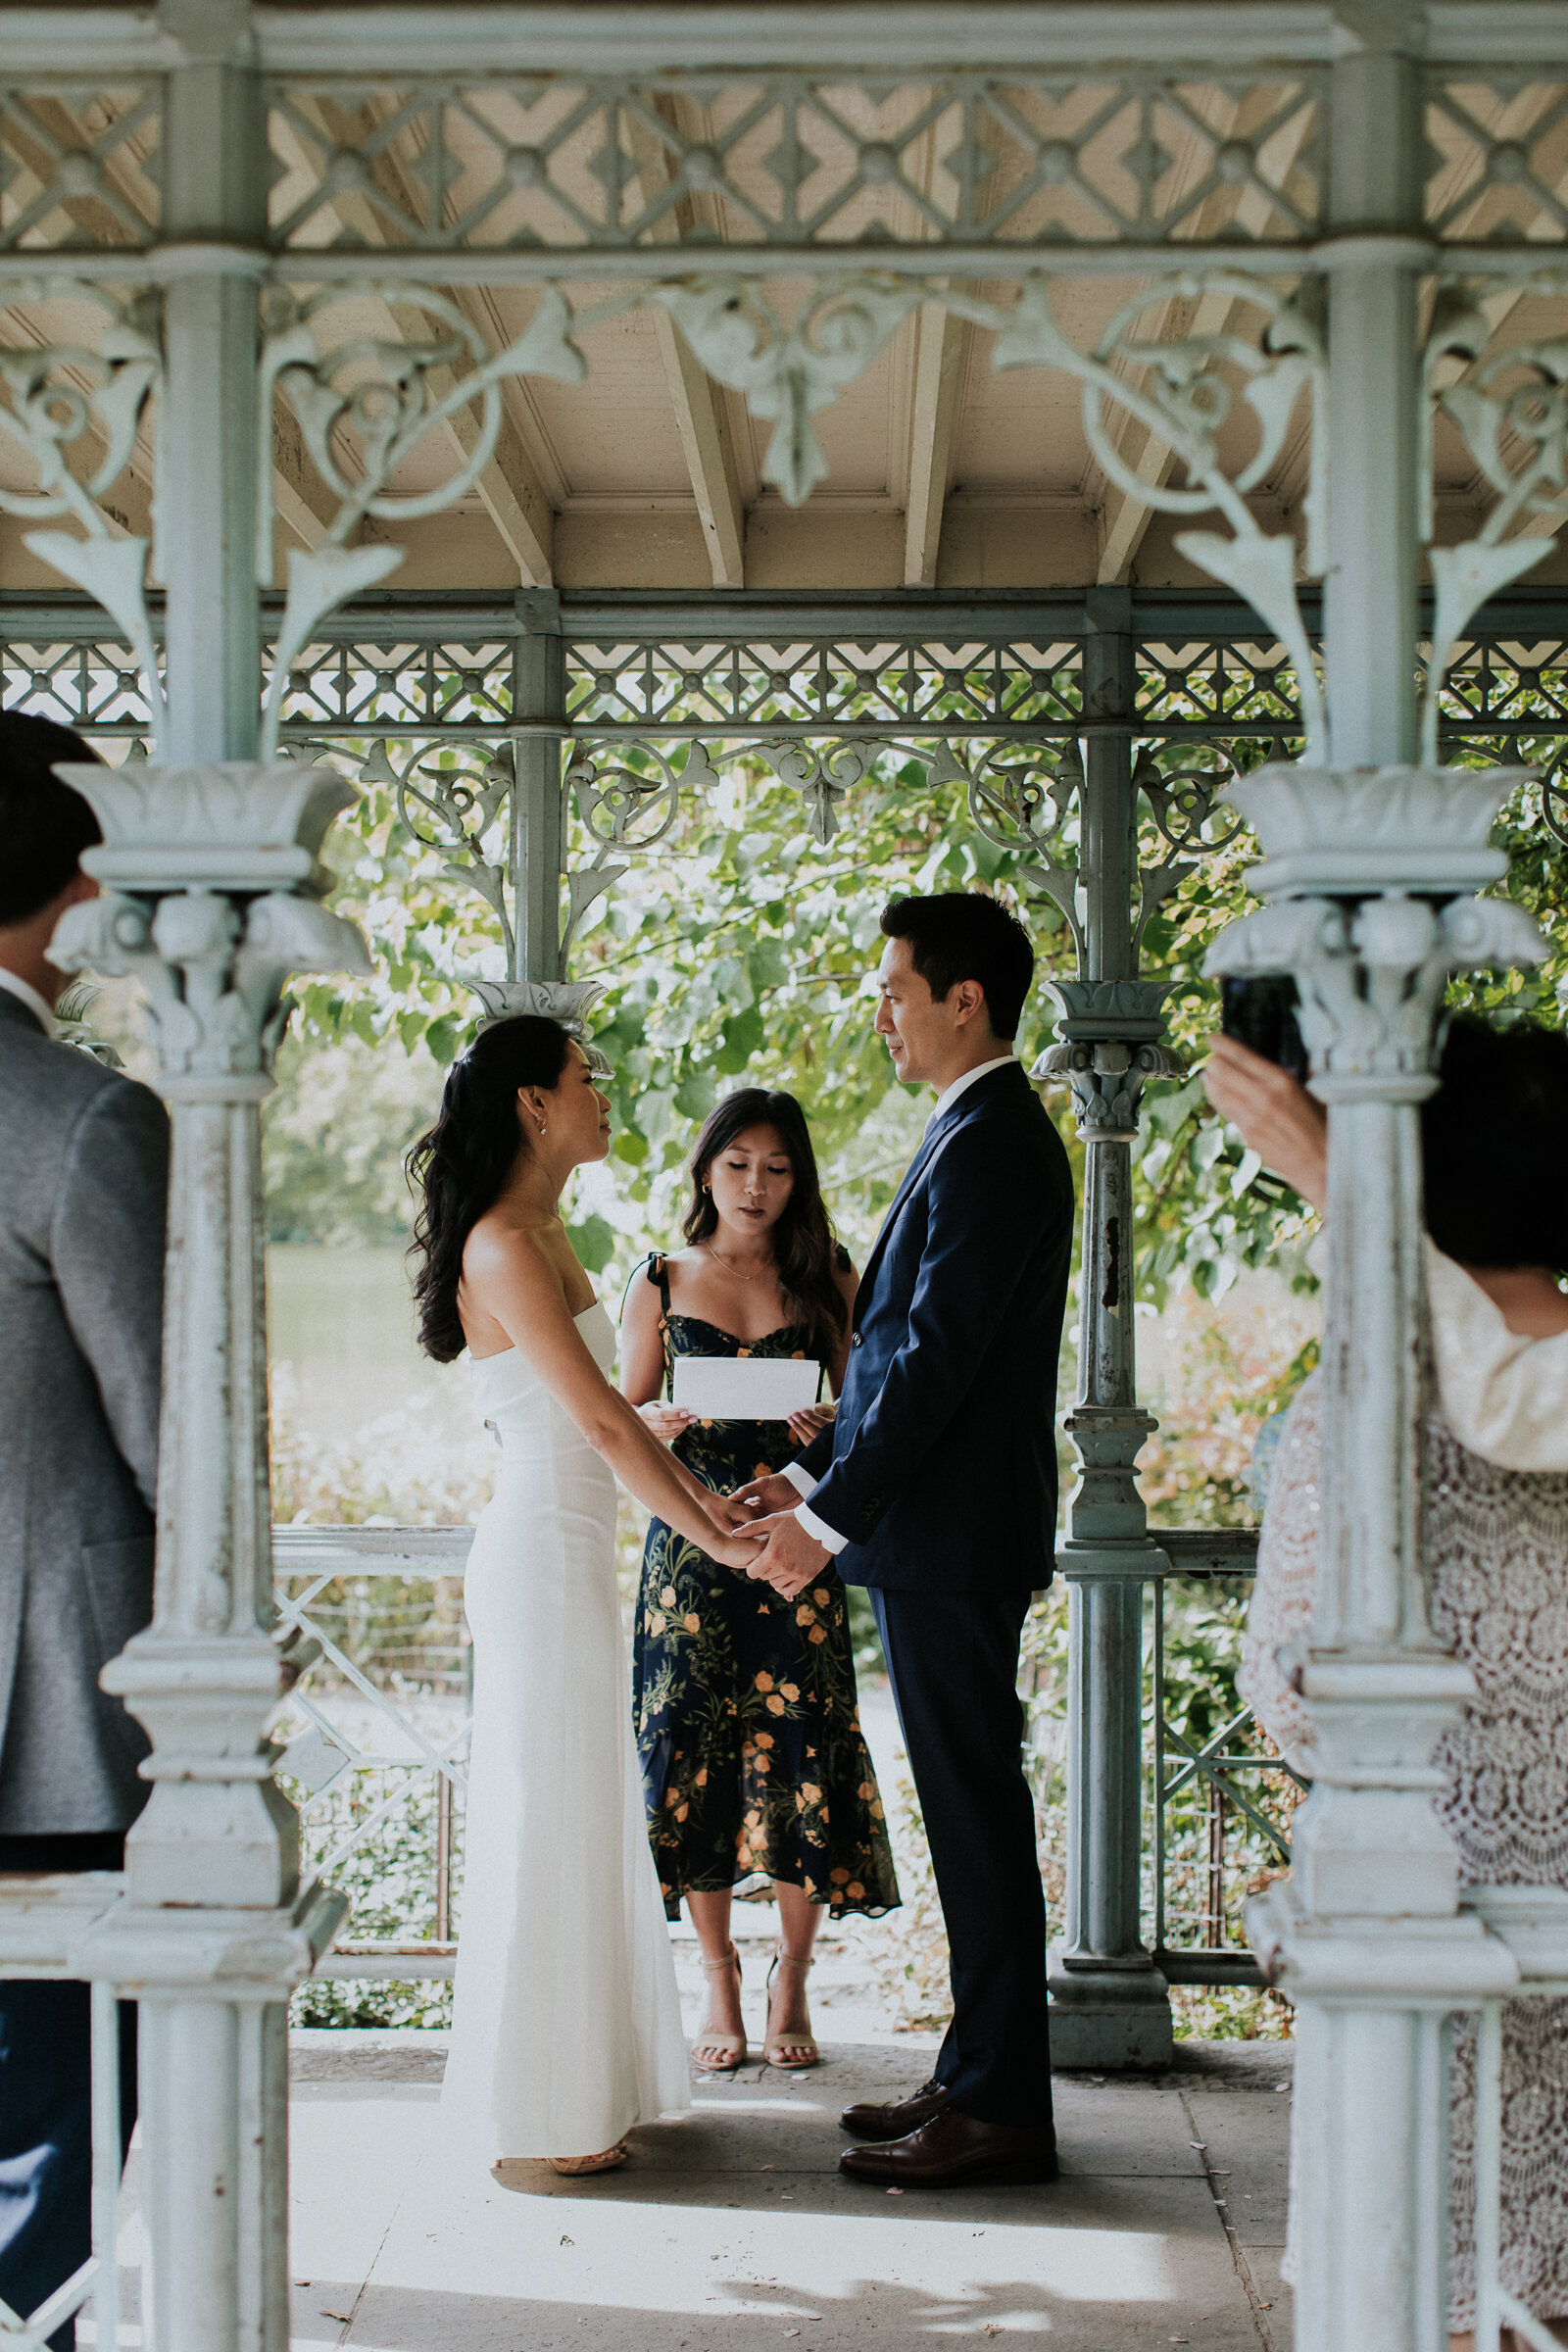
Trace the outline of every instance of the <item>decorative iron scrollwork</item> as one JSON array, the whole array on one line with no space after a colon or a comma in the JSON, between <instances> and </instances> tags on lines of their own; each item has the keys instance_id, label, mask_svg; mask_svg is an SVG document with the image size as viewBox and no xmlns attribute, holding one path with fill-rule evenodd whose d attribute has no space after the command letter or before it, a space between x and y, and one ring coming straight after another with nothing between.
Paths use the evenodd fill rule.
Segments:
<instances>
[{"instance_id":1,"label":"decorative iron scrollwork","mask_svg":"<svg viewBox=\"0 0 1568 2352\"><path fill-rule=\"evenodd\" d=\"M963 782L970 819L986 841L1026 858L1029 876L1040 886L1034 895L1054 903L1066 921L1081 971L1087 956L1086 937L1078 906L1080 871L1075 858L1060 852L1083 783L1082 762L1076 740L1039 746L992 745L962 759L952 742L943 745L928 765L930 783Z\"/></svg>"},{"instance_id":2,"label":"decorative iron scrollwork","mask_svg":"<svg viewBox=\"0 0 1568 2352\"><path fill-rule=\"evenodd\" d=\"M445 875L482 897L501 924L509 969L514 956L514 921L508 900L508 858L505 847L498 858L487 853L486 842L509 817L515 781L514 759L511 744L500 745L482 769L428 764L441 756L440 747L418 747L400 769L393 763L387 743L381 741L359 770L362 783L382 783L394 792L400 816L416 842L443 855Z\"/></svg>"},{"instance_id":3,"label":"decorative iron scrollwork","mask_svg":"<svg viewBox=\"0 0 1568 2352\"><path fill-rule=\"evenodd\" d=\"M113 526L103 503L129 464L161 372L157 296L143 295L122 302L105 288L72 288L73 300L94 302L106 316L96 348L67 343L0 350L0 379L8 396L0 406L0 433L21 450L35 474L35 487L26 491L0 487L0 509L26 518L68 517L81 528L81 538L62 530L32 529L22 534L24 547L102 604L127 637L141 672L154 737L162 738L163 701L145 588L150 540ZM71 468L71 453L90 454L95 436L102 449L80 479ZM55 288L40 283L17 289L15 299L41 301Z\"/></svg>"}]
</instances>

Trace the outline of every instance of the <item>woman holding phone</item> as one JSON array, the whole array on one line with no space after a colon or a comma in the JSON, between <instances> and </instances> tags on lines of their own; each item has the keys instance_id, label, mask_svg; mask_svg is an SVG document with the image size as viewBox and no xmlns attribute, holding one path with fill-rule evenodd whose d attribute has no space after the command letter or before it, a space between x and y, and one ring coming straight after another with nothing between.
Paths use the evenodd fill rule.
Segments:
<instances>
[{"instance_id":1,"label":"woman holding phone","mask_svg":"<svg viewBox=\"0 0 1568 2352\"><path fill-rule=\"evenodd\" d=\"M687 1899L710 1979L710 2010L693 2053L701 2067L732 2073L746 2060L739 1961L729 1933L733 1886L759 1875L774 1881L781 1938L771 1973L764 2057L779 2068L815 2065L805 1983L823 1911L882 1913L900 1902L881 1800L860 1729L844 1589L831 1569L793 1602L736 1573L656 1516L647 1536L634 1635L634 1717L654 1851L668 1917ZM806 1118L792 1096L750 1087L725 1098L708 1117L693 1152L685 1249L651 1258L632 1282L622 1320L623 1392L681 1465L718 1494L779 1468L825 1424L832 1408L819 1406L783 1421L700 1419L669 1401L679 1357L801 1357L821 1362L836 1397L847 1359L857 1273L830 1232Z\"/></svg>"}]
</instances>

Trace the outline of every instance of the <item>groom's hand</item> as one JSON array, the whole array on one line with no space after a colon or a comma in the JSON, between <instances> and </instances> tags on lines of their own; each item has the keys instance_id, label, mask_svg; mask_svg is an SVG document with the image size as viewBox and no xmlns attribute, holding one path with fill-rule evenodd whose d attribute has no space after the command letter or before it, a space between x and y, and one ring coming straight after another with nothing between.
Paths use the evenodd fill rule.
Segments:
<instances>
[{"instance_id":1,"label":"groom's hand","mask_svg":"<svg viewBox=\"0 0 1568 2352\"><path fill-rule=\"evenodd\" d=\"M755 1581L765 1581L784 1598L793 1599L831 1563L831 1553L803 1530L793 1509L754 1523L752 1532L765 1540L761 1550L747 1568L746 1574Z\"/></svg>"},{"instance_id":2,"label":"groom's hand","mask_svg":"<svg viewBox=\"0 0 1568 2352\"><path fill-rule=\"evenodd\" d=\"M796 1485L781 1474L775 1473L756 1480L738 1489L726 1500L744 1507L741 1516L754 1525L760 1516L792 1511L802 1497Z\"/></svg>"}]
</instances>

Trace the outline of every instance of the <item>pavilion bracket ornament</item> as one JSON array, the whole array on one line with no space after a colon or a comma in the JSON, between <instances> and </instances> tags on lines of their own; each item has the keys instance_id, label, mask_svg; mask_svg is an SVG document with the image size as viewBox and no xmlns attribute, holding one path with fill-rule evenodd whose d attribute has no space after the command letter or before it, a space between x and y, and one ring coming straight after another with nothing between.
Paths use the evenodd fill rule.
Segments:
<instances>
[{"instance_id":1,"label":"pavilion bracket ornament","mask_svg":"<svg viewBox=\"0 0 1568 2352\"><path fill-rule=\"evenodd\" d=\"M509 969L514 956L514 925L507 895L508 871L505 849L499 859L487 853L486 843L498 826L509 824L515 778L514 755L510 744L499 747L482 769L427 764L441 756L440 749L416 749L401 769L394 764L386 741L380 741L359 770L361 783L384 785L395 794L399 816L420 846L440 852L446 860L442 869L449 879L479 894L501 924Z\"/></svg>"},{"instance_id":2,"label":"pavilion bracket ornament","mask_svg":"<svg viewBox=\"0 0 1568 2352\"><path fill-rule=\"evenodd\" d=\"M1078 900L1082 881L1077 859L1060 852L1085 777L1075 740L1040 746L998 744L966 747L968 758L961 757L952 742L944 743L928 762L928 781L934 786L956 781L965 785L969 817L986 841L1025 859L1035 898L1048 900L1061 911L1074 945L1080 975L1084 970L1089 951Z\"/></svg>"},{"instance_id":3,"label":"pavilion bracket ornament","mask_svg":"<svg viewBox=\"0 0 1568 2352\"><path fill-rule=\"evenodd\" d=\"M884 741L867 739L826 747L800 741L760 743L754 748L780 781L802 793L806 801L809 832L820 847L828 848L839 828L838 807L852 788L863 781L889 747Z\"/></svg>"},{"instance_id":4,"label":"pavilion bracket ornament","mask_svg":"<svg viewBox=\"0 0 1568 2352\"><path fill-rule=\"evenodd\" d=\"M564 780L574 793L579 815L595 849L590 862L567 872L568 919L562 947L563 957L568 953L590 908L630 870L629 858L653 850L670 834L679 818L682 791L715 788L720 780L702 742L691 742L683 764L676 768L670 748L650 740L605 746L582 741L573 748ZM641 768L608 763L615 754L635 753L646 764Z\"/></svg>"},{"instance_id":5,"label":"pavilion bracket ornament","mask_svg":"<svg viewBox=\"0 0 1568 2352\"><path fill-rule=\"evenodd\" d=\"M1568 341L1529 341L1489 353L1492 331L1476 290L1449 286L1439 293L1425 355L1425 396L1422 406L1424 528L1437 597L1422 714L1422 758L1431 764L1438 759L1442 689L1448 661L1472 614L1493 595L1530 569L1549 551L1556 528L1568 517ZM1434 547L1433 417L1435 406L1450 416L1496 497L1478 535L1455 546ZM1470 361L1473 369L1464 379L1436 393L1436 372L1445 359Z\"/></svg>"},{"instance_id":6,"label":"pavilion bracket ornament","mask_svg":"<svg viewBox=\"0 0 1568 2352\"><path fill-rule=\"evenodd\" d=\"M826 277L814 283L788 319L764 287L737 273L653 288L650 296L668 311L694 355L714 379L744 395L751 415L775 425L760 469L791 505L801 505L829 468L810 419L865 369L898 327L922 304L929 290L919 281L885 273Z\"/></svg>"},{"instance_id":7,"label":"pavilion bracket ornament","mask_svg":"<svg viewBox=\"0 0 1568 2352\"><path fill-rule=\"evenodd\" d=\"M1039 272L1024 279L1016 306L998 333L993 360L997 369L1024 366L1057 367L1081 380L1085 435L1107 477L1139 502L1163 513L1196 514L1217 509L1231 527L1231 538L1193 529L1176 534L1177 550L1239 593L1277 633L1297 671L1308 760L1327 756L1327 714L1296 588L1298 556L1291 534L1264 534L1246 501L1275 470L1302 391L1309 390L1320 416L1327 370L1319 289L1310 279L1289 296L1225 270L1188 270L1160 281L1124 303L1086 355L1055 322L1049 279ZM1267 313L1260 342L1229 329L1144 340L1135 330L1154 306L1200 305L1208 298ZM1171 451L1187 475L1183 485L1146 479L1129 465L1106 424L1109 409L1119 410ZM1303 568L1314 577L1325 568L1327 434L1311 435ZM1233 473L1221 452L1220 437L1237 405L1224 369L1242 377L1240 399L1252 414L1252 456Z\"/></svg>"},{"instance_id":8,"label":"pavilion bracket ornament","mask_svg":"<svg viewBox=\"0 0 1568 2352\"><path fill-rule=\"evenodd\" d=\"M1133 936L1134 952L1140 948L1149 922L1157 909L1197 868L1197 857L1212 855L1227 846L1242 828L1242 817L1233 809L1220 808L1220 795L1241 777L1233 759L1217 746L1230 762L1225 772L1171 768L1162 771L1152 750L1141 751L1134 766L1133 783L1149 805L1159 837L1171 854L1152 866L1140 864L1140 905Z\"/></svg>"},{"instance_id":9,"label":"pavilion bracket ornament","mask_svg":"<svg viewBox=\"0 0 1568 2352\"><path fill-rule=\"evenodd\" d=\"M352 318L353 296L379 298L384 290L374 285L323 289L303 301L280 290L272 291L261 366L257 577L263 587L273 584L271 431L274 392L290 403L319 477L339 502L324 543L312 551L289 551L286 601L263 720L262 755L275 751L292 662L324 616L397 568L406 551L391 542L350 547L346 540L367 519L406 521L442 511L466 494L493 457L504 417L499 385L508 374L542 373L577 382L586 375L586 361L564 334L570 314L559 289L547 285L529 326L499 354L451 299L421 284L385 288L385 299L416 307L434 325L426 340L414 342L349 331L339 342L323 343L319 324L334 309ZM459 462L435 488L412 493L392 487L399 473L432 436L449 439L452 424L478 403L479 419ZM346 444L358 458L354 469L344 461Z\"/></svg>"},{"instance_id":10,"label":"pavilion bracket ornament","mask_svg":"<svg viewBox=\"0 0 1568 2352\"><path fill-rule=\"evenodd\" d=\"M93 299L108 313L96 348L67 344L0 350L0 376L7 398L0 406L0 434L21 452L36 477L30 491L0 486L0 511L34 519L63 516L78 524L82 537L60 529L27 529L22 542L31 553L97 600L124 632L142 675L154 739L161 743L165 710L146 596L149 539L113 528L103 502L128 466L162 371L155 299L144 296L122 303L100 288L71 287L73 300ZM41 300L63 289L51 282L18 289L15 300ZM83 462L75 473L69 461L74 453Z\"/></svg>"}]
</instances>

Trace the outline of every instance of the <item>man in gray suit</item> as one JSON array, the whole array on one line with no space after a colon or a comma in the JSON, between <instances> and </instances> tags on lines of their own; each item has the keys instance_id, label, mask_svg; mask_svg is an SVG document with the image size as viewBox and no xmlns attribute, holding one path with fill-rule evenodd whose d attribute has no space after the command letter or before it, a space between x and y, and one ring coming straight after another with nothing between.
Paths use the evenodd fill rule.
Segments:
<instances>
[{"instance_id":1,"label":"man in gray suit","mask_svg":"<svg viewBox=\"0 0 1568 2352\"><path fill-rule=\"evenodd\" d=\"M94 758L77 736L39 717L0 712L0 1873L114 1869L148 1789L136 1771L148 1743L122 1704L99 1690L99 1672L151 1618L168 1144L167 1116L156 1095L53 1039L53 1010L67 983L47 955L60 914L97 888L78 868L81 851L102 837L89 805L51 773L55 762ZM81 1984L0 1982L0 2299L24 2317L77 2269L90 2252L89 1999ZM122 2007L122 2082L125 2135L135 2115L133 2008ZM68 2321L49 2342L70 2352L75 2324Z\"/></svg>"}]
</instances>

